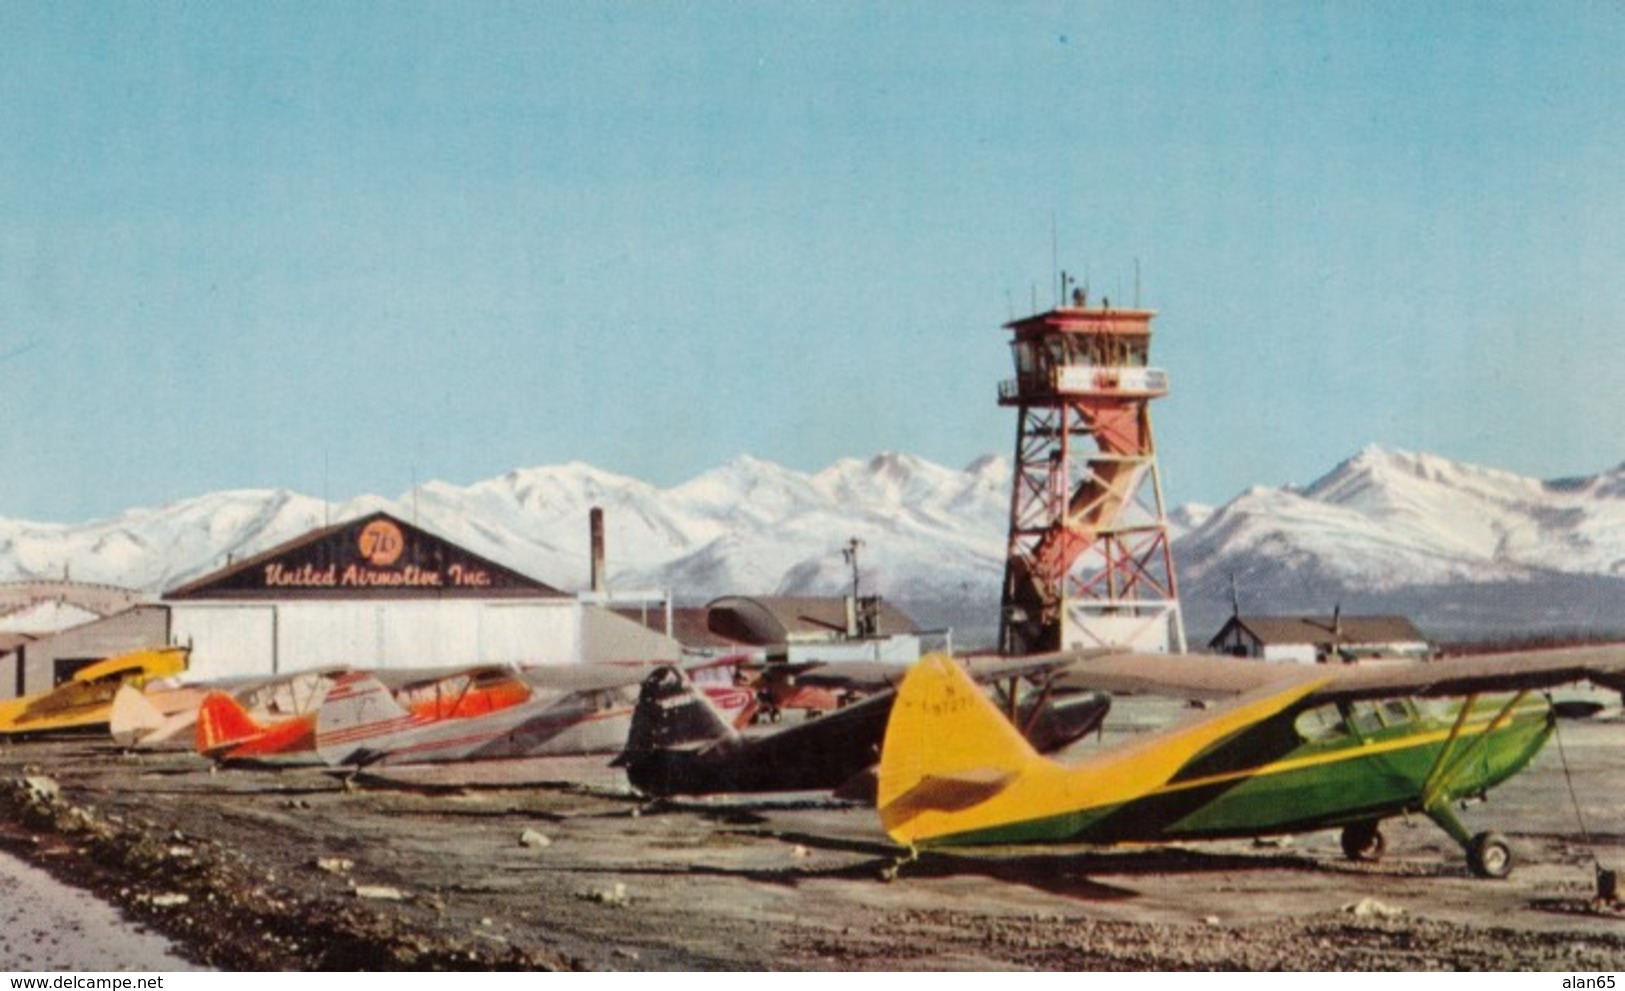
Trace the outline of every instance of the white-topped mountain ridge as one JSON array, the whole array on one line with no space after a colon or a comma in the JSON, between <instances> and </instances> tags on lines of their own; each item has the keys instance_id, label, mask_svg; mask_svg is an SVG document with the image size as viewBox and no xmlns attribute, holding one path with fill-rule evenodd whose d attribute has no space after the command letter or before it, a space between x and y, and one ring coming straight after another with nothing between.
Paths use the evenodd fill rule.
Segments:
<instances>
[{"instance_id":1,"label":"white-topped mountain ridge","mask_svg":"<svg viewBox=\"0 0 1625 991\"><path fill-rule=\"evenodd\" d=\"M862 588L901 602L928 624L983 631L996 622L1009 499L1009 465L987 456L960 471L904 454L885 453L866 460L843 460L809 475L745 456L664 490L578 462L523 469L465 486L433 481L395 500L365 495L336 505L286 490L238 490L207 494L76 526L0 519L0 581L70 578L160 592L323 525L383 508L500 563L570 592L588 585L588 510L600 505L606 512L608 573L611 589L670 589L681 603L697 603L722 594L836 594L849 588L852 574L841 552L851 537L859 537ZM1180 583L1192 642L1206 638L1230 610L1233 592L1246 613L1373 611L1406 613L1436 637L1625 631L1625 529L1625 466L1584 478L1543 481L1428 455L1368 447L1306 487L1251 489L1221 507L1185 506L1171 513Z\"/></svg>"}]
</instances>

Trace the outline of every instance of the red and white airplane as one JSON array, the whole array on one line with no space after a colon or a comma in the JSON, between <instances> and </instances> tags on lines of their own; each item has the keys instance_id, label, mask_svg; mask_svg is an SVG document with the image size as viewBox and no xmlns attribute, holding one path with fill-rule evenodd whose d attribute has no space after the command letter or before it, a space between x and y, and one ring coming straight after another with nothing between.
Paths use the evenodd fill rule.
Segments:
<instances>
[{"instance_id":1,"label":"red and white airplane","mask_svg":"<svg viewBox=\"0 0 1625 991\"><path fill-rule=\"evenodd\" d=\"M530 689L525 700L489 712L440 714L416 710L377 678L361 671L339 677L316 713L314 749L327 765L387 765L530 757L547 757L619 752L625 745L641 682L652 666L599 664L521 669L513 674ZM720 685L712 697L731 720L739 720L755 701L751 693Z\"/></svg>"}]
</instances>

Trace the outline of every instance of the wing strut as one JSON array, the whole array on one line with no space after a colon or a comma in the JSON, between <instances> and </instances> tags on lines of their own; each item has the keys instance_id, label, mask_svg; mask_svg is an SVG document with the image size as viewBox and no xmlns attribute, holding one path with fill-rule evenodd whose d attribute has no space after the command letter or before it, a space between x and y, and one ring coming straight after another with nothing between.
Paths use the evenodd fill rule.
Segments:
<instances>
[{"instance_id":1,"label":"wing strut","mask_svg":"<svg viewBox=\"0 0 1625 991\"><path fill-rule=\"evenodd\" d=\"M1445 758L1458 735L1474 697L1470 697L1464 704L1451 735L1442 751L1439 763L1423 790L1421 801L1424 810L1430 810L1447 791L1458 770L1464 767L1481 753L1493 733L1501 727L1529 694L1529 689L1524 689L1515 694L1500 710L1483 731L1478 734L1457 757L1446 762Z\"/></svg>"},{"instance_id":2,"label":"wing strut","mask_svg":"<svg viewBox=\"0 0 1625 991\"><path fill-rule=\"evenodd\" d=\"M1478 697L1476 693L1466 697L1460 705L1452 728L1434 763L1424 780L1422 791L1422 805L1426 808L1430 801L1442 772L1448 763L1455 745L1460 736L1462 729Z\"/></svg>"}]
</instances>

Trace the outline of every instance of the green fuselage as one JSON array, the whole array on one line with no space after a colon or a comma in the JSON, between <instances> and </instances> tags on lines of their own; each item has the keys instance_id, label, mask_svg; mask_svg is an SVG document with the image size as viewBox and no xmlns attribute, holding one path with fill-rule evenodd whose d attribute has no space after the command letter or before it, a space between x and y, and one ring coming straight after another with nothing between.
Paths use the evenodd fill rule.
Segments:
<instances>
[{"instance_id":1,"label":"green fuselage","mask_svg":"<svg viewBox=\"0 0 1625 991\"><path fill-rule=\"evenodd\" d=\"M1550 706L1539 698L1525 698L1509 707L1505 698L1474 702L1458 724L1461 706L1422 708L1408 700L1295 708L1257 724L1195 757L1163 786L1138 799L935 839L930 845L1054 842L1116 843L1226 838L1303 832L1371 821L1408 812L1432 812L1459 798L1481 794L1520 771L1534 758L1554 730Z\"/></svg>"}]
</instances>

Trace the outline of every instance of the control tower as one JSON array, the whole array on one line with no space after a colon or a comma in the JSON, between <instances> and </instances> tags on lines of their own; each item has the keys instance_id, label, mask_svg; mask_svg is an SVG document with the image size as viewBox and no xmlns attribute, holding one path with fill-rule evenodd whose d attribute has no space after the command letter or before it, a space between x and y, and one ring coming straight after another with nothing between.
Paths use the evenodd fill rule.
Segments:
<instances>
[{"instance_id":1,"label":"control tower","mask_svg":"<svg viewBox=\"0 0 1625 991\"><path fill-rule=\"evenodd\" d=\"M1072 305L1010 322L1016 377L1000 383L999 403L1018 411L1007 558L1000 617L1000 651L1009 655L1103 646L1183 653L1186 645L1149 413L1150 402L1168 393L1167 373L1148 364L1153 311L1088 305L1080 292L1074 294Z\"/></svg>"}]
</instances>

